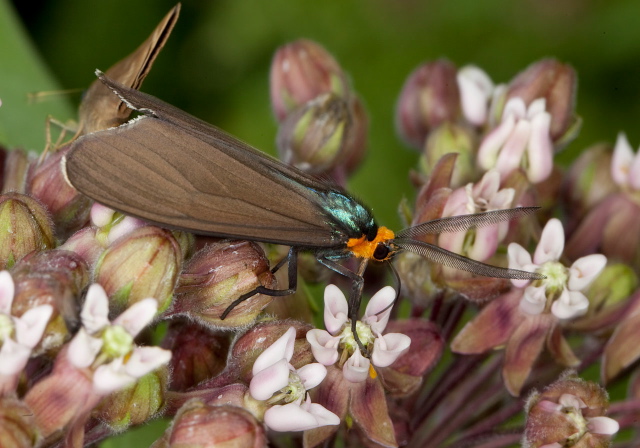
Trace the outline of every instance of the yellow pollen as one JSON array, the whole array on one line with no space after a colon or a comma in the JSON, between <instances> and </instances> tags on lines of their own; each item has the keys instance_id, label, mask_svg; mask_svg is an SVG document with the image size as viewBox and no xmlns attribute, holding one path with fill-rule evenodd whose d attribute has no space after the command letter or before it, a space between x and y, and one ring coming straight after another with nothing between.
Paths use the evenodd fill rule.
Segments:
<instances>
[{"instance_id":1,"label":"yellow pollen","mask_svg":"<svg viewBox=\"0 0 640 448\"><path fill-rule=\"evenodd\" d=\"M369 369L369 374L370 378L375 379L377 377L377 373L372 364L370 364Z\"/></svg>"},{"instance_id":2,"label":"yellow pollen","mask_svg":"<svg viewBox=\"0 0 640 448\"><path fill-rule=\"evenodd\" d=\"M347 248L351 251L353 255L359 258L363 258L372 259L375 250L378 244L382 242L385 242L394 238L394 232L383 226L379 228L375 238L373 241L368 241L365 235L359 238L350 238L347 243Z\"/></svg>"}]
</instances>

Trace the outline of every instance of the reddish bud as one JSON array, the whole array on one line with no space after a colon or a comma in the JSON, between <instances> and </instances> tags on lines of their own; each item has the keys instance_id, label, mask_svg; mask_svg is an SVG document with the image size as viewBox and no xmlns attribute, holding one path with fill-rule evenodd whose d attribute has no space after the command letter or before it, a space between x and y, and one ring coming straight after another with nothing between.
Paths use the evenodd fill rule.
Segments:
<instances>
[{"instance_id":1,"label":"reddish bud","mask_svg":"<svg viewBox=\"0 0 640 448\"><path fill-rule=\"evenodd\" d=\"M531 65L512 80L508 86L507 99L518 97L522 98L527 105L539 98L544 98L546 102L546 110L551 116L550 134L552 141L564 143L576 136L579 125L579 120L575 113L577 77L575 71L570 65L562 63L554 59L544 59Z\"/></svg>"},{"instance_id":2,"label":"reddish bud","mask_svg":"<svg viewBox=\"0 0 640 448\"><path fill-rule=\"evenodd\" d=\"M220 446L232 448L260 448L268 446L263 427L250 412L239 407L230 405L214 406L205 404L202 400L195 399L186 403L178 412L171 426L162 438L153 444L151 448L166 448L177 447L206 448Z\"/></svg>"},{"instance_id":3,"label":"reddish bud","mask_svg":"<svg viewBox=\"0 0 640 448\"><path fill-rule=\"evenodd\" d=\"M260 285L270 288L275 286L274 275L270 272L269 263L261 248L256 243L243 241L222 241L205 247L196 253L186 265L181 275L172 314L184 314L204 324L219 327L235 327L250 324L271 300L272 296L258 295L249 298L236 306L223 321L220 317L230 304L244 294L252 291Z\"/></svg>"},{"instance_id":4,"label":"reddish bud","mask_svg":"<svg viewBox=\"0 0 640 448\"><path fill-rule=\"evenodd\" d=\"M337 62L323 47L312 41L302 39L283 46L276 51L271 65L270 86L272 107L277 120L282 121L290 111L324 93L333 93L339 96L345 96L348 90L348 83L345 75Z\"/></svg>"},{"instance_id":5,"label":"reddish bud","mask_svg":"<svg viewBox=\"0 0 640 448\"><path fill-rule=\"evenodd\" d=\"M441 59L436 61L421 65L410 74L403 87L398 101L396 113L396 123L399 134L408 144L418 149L422 148L430 131L446 122L456 121L460 114L460 95L456 78L456 66L448 60Z\"/></svg>"},{"instance_id":6,"label":"reddish bud","mask_svg":"<svg viewBox=\"0 0 640 448\"><path fill-rule=\"evenodd\" d=\"M42 163L35 161L30 165L26 185L26 191L45 205L56 225L56 231L61 240L65 238L88 222L90 208L92 201L88 197L81 194L67 182L61 162L68 152L70 147L68 146L50 154Z\"/></svg>"},{"instance_id":7,"label":"reddish bud","mask_svg":"<svg viewBox=\"0 0 640 448\"><path fill-rule=\"evenodd\" d=\"M174 320L170 325L162 347L172 351L172 358L169 365L172 373L171 378L171 390L176 391L186 390L220 373L226 366L227 356L230 343L229 333L215 333L197 324Z\"/></svg>"},{"instance_id":8,"label":"reddish bud","mask_svg":"<svg viewBox=\"0 0 640 448\"><path fill-rule=\"evenodd\" d=\"M3 147L3 164L2 189L3 194L12 191L22 193L25 191L25 180L27 176L27 172L30 163L33 157L28 154L24 151L19 149L15 149L10 151L5 151Z\"/></svg>"},{"instance_id":9,"label":"reddish bud","mask_svg":"<svg viewBox=\"0 0 640 448\"><path fill-rule=\"evenodd\" d=\"M8 448L31 448L35 446L39 446L39 441L40 437L34 425L34 419L32 411L21 401L15 398L5 396L0 399L0 446Z\"/></svg>"}]
</instances>

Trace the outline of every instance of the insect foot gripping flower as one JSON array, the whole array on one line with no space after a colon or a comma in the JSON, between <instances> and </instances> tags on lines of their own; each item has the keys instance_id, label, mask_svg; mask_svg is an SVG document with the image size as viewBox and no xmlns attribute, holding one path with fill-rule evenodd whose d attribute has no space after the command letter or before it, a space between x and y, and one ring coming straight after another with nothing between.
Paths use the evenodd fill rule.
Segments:
<instances>
[{"instance_id":1,"label":"insect foot gripping flower","mask_svg":"<svg viewBox=\"0 0 640 448\"><path fill-rule=\"evenodd\" d=\"M530 448L547 447L545 448L566 447L605 448L611 446L611 437L619 431L619 424L614 420L605 416L609 405L606 391L595 383L585 381L579 378L573 372L569 372L550 385L541 393L535 392L529 397L526 408L527 418L522 447Z\"/></svg>"},{"instance_id":2,"label":"insect foot gripping flower","mask_svg":"<svg viewBox=\"0 0 640 448\"><path fill-rule=\"evenodd\" d=\"M108 319L109 305L106 294L99 284L93 284L89 288L81 314L82 327L67 347L61 351L55 362L53 373L35 385L26 395L25 401L35 414L38 427L45 437L73 422L83 422L88 414L104 396L126 387L148 373L169 362L172 352L155 347L137 347L133 341L135 337L155 316L157 309L157 301L151 298L142 300L131 306L111 323Z\"/></svg>"},{"instance_id":3,"label":"insect foot gripping flower","mask_svg":"<svg viewBox=\"0 0 640 448\"><path fill-rule=\"evenodd\" d=\"M572 234L567 245L567 254L571 257L577 257L596 251L600 251L607 256L630 264L638 271L640 267L640 155L634 153L625 135L621 132L617 139L611 160L611 176L615 185L616 189L589 211Z\"/></svg>"},{"instance_id":4,"label":"insect foot gripping flower","mask_svg":"<svg viewBox=\"0 0 640 448\"><path fill-rule=\"evenodd\" d=\"M14 392L23 369L30 357L33 349L39 342L53 312L53 308L49 305L42 305L34 307L18 317L13 316L11 311L14 294L14 283L10 274L6 271L0 271L0 396Z\"/></svg>"},{"instance_id":5,"label":"insect foot gripping flower","mask_svg":"<svg viewBox=\"0 0 640 448\"><path fill-rule=\"evenodd\" d=\"M338 425L340 421L339 417L318 404L312 403L307 390L311 389L320 384L326 375L326 368L318 363L309 364L296 370L289 362L293 355L296 331L292 326L257 358L253 366L253 375L249 388L251 396L256 400L265 401L270 407L264 412L264 423L271 429L277 431L303 431L327 425Z\"/></svg>"},{"instance_id":6,"label":"insect foot gripping flower","mask_svg":"<svg viewBox=\"0 0 640 448\"><path fill-rule=\"evenodd\" d=\"M583 292L605 267L606 257L600 254L595 254L576 260L569 269L559 261L564 245L564 233L561 222L552 218L545 227L533 257L523 248L514 242L509 247L509 267L542 273L548 277L530 284L526 281L511 280L518 287L498 297L484 307L477 317L469 322L455 338L451 346L454 352L464 354L482 353L497 347L506 346L502 373L506 388L513 395L518 396L546 342L547 348L558 363L570 367L579 363L562 334L562 327L570 320L583 315L588 311L589 301Z\"/></svg>"}]
</instances>

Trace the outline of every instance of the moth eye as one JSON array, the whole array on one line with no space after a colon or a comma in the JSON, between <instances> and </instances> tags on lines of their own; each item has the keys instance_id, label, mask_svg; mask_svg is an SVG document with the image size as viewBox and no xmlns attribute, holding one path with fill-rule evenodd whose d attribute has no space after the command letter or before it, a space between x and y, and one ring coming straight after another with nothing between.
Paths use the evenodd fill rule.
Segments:
<instances>
[{"instance_id":1,"label":"moth eye","mask_svg":"<svg viewBox=\"0 0 640 448\"><path fill-rule=\"evenodd\" d=\"M379 260L379 261L384 260L388 257L390 252L390 248L385 244L383 243L379 243L374 251L373 256L374 259Z\"/></svg>"}]
</instances>

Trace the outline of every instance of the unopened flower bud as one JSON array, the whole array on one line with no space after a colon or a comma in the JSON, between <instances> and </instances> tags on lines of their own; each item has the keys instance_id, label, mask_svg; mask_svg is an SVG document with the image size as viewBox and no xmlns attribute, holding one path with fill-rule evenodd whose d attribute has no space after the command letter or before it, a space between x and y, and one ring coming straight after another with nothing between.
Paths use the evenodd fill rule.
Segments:
<instances>
[{"instance_id":1,"label":"unopened flower bud","mask_svg":"<svg viewBox=\"0 0 640 448\"><path fill-rule=\"evenodd\" d=\"M339 96L345 96L349 88L346 76L337 62L323 47L312 41L301 39L283 46L277 50L271 63L270 87L272 108L278 121L282 121L290 111L324 93L333 93Z\"/></svg>"},{"instance_id":2,"label":"unopened flower bud","mask_svg":"<svg viewBox=\"0 0 640 448\"><path fill-rule=\"evenodd\" d=\"M405 82L398 101L396 113L396 123L399 134L408 144L418 149L422 148L429 132L443 123L456 120L460 114L460 94L456 78L456 66L448 60L441 59L436 61L423 64L413 71Z\"/></svg>"},{"instance_id":3,"label":"unopened flower bud","mask_svg":"<svg viewBox=\"0 0 640 448\"><path fill-rule=\"evenodd\" d=\"M2 193L6 193L12 191L22 193L25 191L25 181L30 163L34 157L22 150L18 149L16 149L9 151L5 151L5 156L3 162Z\"/></svg>"},{"instance_id":4,"label":"unopened flower bud","mask_svg":"<svg viewBox=\"0 0 640 448\"><path fill-rule=\"evenodd\" d=\"M605 416L607 412L609 402L607 392L596 383L584 381L573 374L566 374L557 381L549 386L541 393L534 393L529 399L527 405L527 418L524 435L523 444L529 447L556 446L580 446L598 448L604 448L609 447L611 438L619 429L619 424L614 420Z\"/></svg>"},{"instance_id":5,"label":"unopened flower bud","mask_svg":"<svg viewBox=\"0 0 640 448\"><path fill-rule=\"evenodd\" d=\"M186 403L177 413L172 424L163 437L153 444L151 448L169 448L176 447L206 448L218 446L223 446L231 448L262 448L267 446L267 440L264 432L264 428L249 411L239 407L230 405L214 406L209 405L198 399L193 399Z\"/></svg>"},{"instance_id":6,"label":"unopened flower bud","mask_svg":"<svg viewBox=\"0 0 640 448\"><path fill-rule=\"evenodd\" d=\"M358 168L365 156L368 144L369 118L362 102L358 96L354 94L349 96L348 100L351 120L351 128L346 137L344 152L344 158L343 165L347 174L354 172Z\"/></svg>"},{"instance_id":7,"label":"unopened flower bud","mask_svg":"<svg viewBox=\"0 0 640 448\"><path fill-rule=\"evenodd\" d=\"M56 351L68 338L70 329L76 328L78 317L78 304L77 299L89 281L89 268L77 254L63 250L48 251L31 253L16 264L12 271L15 284L15 295L13 305L13 311L16 316L20 316L29 310L40 305L50 305L53 309L53 313L39 345L33 353Z\"/></svg>"},{"instance_id":8,"label":"unopened flower bud","mask_svg":"<svg viewBox=\"0 0 640 448\"><path fill-rule=\"evenodd\" d=\"M56 232L60 238L64 239L87 223L92 200L79 192L68 183L63 172L62 160L68 153L70 146L66 146L54 153L50 153L44 161L34 161L29 168L26 184L26 191L41 202L47 208L56 226Z\"/></svg>"},{"instance_id":9,"label":"unopened flower bud","mask_svg":"<svg viewBox=\"0 0 640 448\"><path fill-rule=\"evenodd\" d=\"M513 79L510 83L506 94L508 99L520 97L528 105L538 98L545 98L546 110L551 116L551 120L549 132L553 143L565 144L576 136L579 125L579 119L575 114L576 91L577 79L575 71L570 65L562 63L554 59L544 59L531 65Z\"/></svg>"},{"instance_id":10,"label":"unopened flower bud","mask_svg":"<svg viewBox=\"0 0 640 448\"><path fill-rule=\"evenodd\" d=\"M429 134L426 140L423 153L420 162L421 171L428 176L430 176L435 165L440 159L444 155L448 153L457 153L458 157L456 159L451 181L451 187L454 188L462 186L476 178L475 167L475 150L476 144L474 134L469 128L452 123L445 123L437 128Z\"/></svg>"},{"instance_id":11,"label":"unopened flower bud","mask_svg":"<svg viewBox=\"0 0 640 448\"><path fill-rule=\"evenodd\" d=\"M13 397L5 396L0 399L0 446L10 448L31 448L39 445L39 441L40 437L34 425L34 420L32 411L21 401Z\"/></svg>"},{"instance_id":12,"label":"unopened flower bud","mask_svg":"<svg viewBox=\"0 0 640 448\"><path fill-rule=\"evenodd\" d=\"M225 368L227 361L227 356L230 343L229 332L213 332L197 324L179 320L172 320L163 343L163 348L171 350L172 358L169 365L172 373L171 378L171 390L176 391L186 390L218 374Z\"/></svg>"},{"instance_id":13,"label":"unopened flower bud","mask_svg":"<svg viewBox=\"0 0 640 448\"><path fill-rule=\"evenodd\" d=\"M588 211L609 194L617 190L617 186L611 175L612 146L608 144L596 144L584 150L581 154L572 164L567 174L563 187L563 197L572 221L576 221L582 218Z\"/></svg>"},{"instance_id":14,"label":"unopened flower bud","mask_svg":"<svg viewBox=\"0 0 640 448\"><path fill-rule=\"evenodd\" d=\"M118 239L105 250L96 264L95 271L95 281L103 286L110 299L110 305L111 311L117 314L132 304L149 297L155 298L158 302L158 311L160 312L167 308L171 302L173 292L182 263L182 254L178 244L169 231L153 226L145 226L136 229L124 237Z\"/></svg>"},{"instance_id":15,"label":"unopened flower bud","mask_svg":"<svg viewBox=\"0 0 640 448\"><path fill-rule=\"evenodd\" d=\"M36 200L28 196L17 193L6 193L0 197L0 269L10 268L25 255L35 250L43 250L51 248L55 245L53 233L53 226L43 206Z\"/></svg>"},{"instance_id":16,"label":"unopened flower bud","mask_svg":"<svg viewBox=\"0 0 640 448\"><path fill-rule=\"evenodd\" d=\"M165 404L165 395L169 373L168 367L164 366L141 377L133 384L109 395L104 399L96 410L96 416L116 432L121 432L133 425L140 425L155 417L161 411Z\"/></svg>"},{"instance_id":17,"label":"unopened flower bud","mask_svg":"<svg viewBox=\"0 0 640 448\"><path fill-rule=\"evenodd\" d=\"M325 172L336 166L343 159L343 152L351 127L351 119L347 101L333 94L328 93L317 97L300 106L291 112L284 120L280 126L277 138L277 144L281 159L285 162L308 172L315 173Z\"/></svg>"},{"instance_id":18,"label":"unopened flower bud","mask_svg":"<svg viewBox=\"0 0 640 448\"><path fill-rule=\"evenodd\" d=\"M93 226L89 226L82 229L70 236L59 248L59 249L73 252L77 254L86 262L88 266L93 267L95 263L105 248L99 241L96 236L97 228Z\"/></svg>"},{"instance_id":19,"label":"unopened flower bud","mask_svg":"<svg viewBox=\"0 0 640 448\"><path fill-rule=\"evenodd\" d=\"M238 304L223 321L220 316L236 299L262 285L272 289L275 285L274 277L269 268L269 264L263 251L256 243L243 241L224 241L206 246L195 254L186 265L180 277L172 314L184 314L205 324L217 327L235 327L250 324L273 298L265 295L256 295Z\"/></svg>"}]
</instances>

